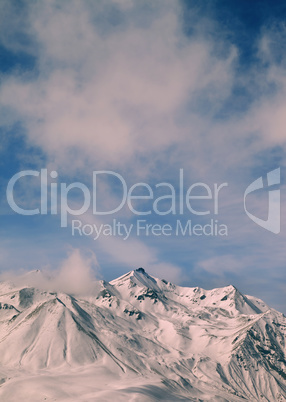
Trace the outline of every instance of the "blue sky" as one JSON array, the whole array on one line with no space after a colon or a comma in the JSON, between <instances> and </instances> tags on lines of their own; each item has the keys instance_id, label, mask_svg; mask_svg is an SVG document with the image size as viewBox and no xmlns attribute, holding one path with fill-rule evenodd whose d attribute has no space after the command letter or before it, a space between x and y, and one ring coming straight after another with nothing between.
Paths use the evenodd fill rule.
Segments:
<instances>
[{"instance_id":1,"label":"blue sky","mask_svg":"<svg viewBox=\"0 0 286 402\"><path fill-rule=\"evenodd\" d=\"M98 276L109 280L141 265L151 274L185 285L209 288L233 284L245 293L255 295L285 313L285 227L284 223L286 112L285 27L286 7L284 2L256 1L151 1L137 0L24 2L3 0L0 6L0 80L1 196L0 259L2 271L42 268L57 269L78 249L85 267L87 261ZM79 217L70 217L66 228L62 228L60 214L22 216L12 211L6 199L6 188L11 177L21 170L58 171L58 178L49 181L57 184L80 182L92 191L92 171L115 171L124 178L129 189L135 183L145 182L151 186L156 197L166 195L166 188L156 189L156 184L168 181L174 188L178 198L180 169L184 170L185 191L194 183L203 182L213 189L214 183L229 183L220 193L218 215L213 214L213 203L204 199L193 204L201 211L210 209L210 215L196 216L186 209L184 214L150 215L138 218L126 205L118 213L107 216L96 216L91 209ZM176 226L178 220L204 225L214 218L228 227L228 236L151 236L131 234L125 242L120 236L101 236L96 241L90 236L72 235L72 222L75 218L88 225L110 224L114 218L123 224L136 225L139 218L145 219L151 224ZM281 167L281 232L274 234L257 225L246 215L243 205L244 192L250 183L262 176L266 184L267 172ZM15 187L15 200L24 208L30 209L38 207L40 194L39 180L32 177L20 180ZM107 175L98 184L98 201L101 208L111 208L120 202L121 184ZM268 192L260 190L249 196L247 206L254 215L266 220L268 211ZM83 198L81 190L72 190L68 199L74 209L82 206ZM150 207L150 199L137 205L144 210ZM141 186L141 195L147 193Z\"/></svg>"}]
</instances>

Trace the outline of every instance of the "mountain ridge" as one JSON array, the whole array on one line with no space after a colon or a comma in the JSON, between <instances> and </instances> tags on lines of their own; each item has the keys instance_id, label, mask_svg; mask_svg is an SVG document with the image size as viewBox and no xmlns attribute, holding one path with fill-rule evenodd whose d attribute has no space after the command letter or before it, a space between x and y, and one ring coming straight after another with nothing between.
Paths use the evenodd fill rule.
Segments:
<instances>
[{"instance_id":1,"label":"mountain ridge","mask_svg":"<svg viewBox=\"0 0 286 402\"><path fill-rule=\"evenodd\" d=\"M232 285L210 290L182 287L151 276L142 268L138 268L110 282L97 281L91 293L86 296L28 286L30 275L26 275L21 285L13 285L13 281L0 283L0 374L0 384L0 396L14 400L13 384L21 379L24 371L27 382L35 374L46 381L57 372L69 379L79 370L89 370L87 375L94 379L94 373L103 369L102 379L94 385L91 391L92 398L101 394L104 401L114 397L124 400L130 394L138 401L160 400L160 395L165 395L163 400L226 401L252 400L281 401L286 400L286 365L285 356L286 320L284 315L269 307L259 299L244 295ZM56 400L62 400L66 390L57 383L55 377ZM54 393L43 384L40 394ZM111 376L117 388L109 391ZM131 388L128 378L137 383L136 389ZM30 393L27 400L37 400ZM102 390L101 383L109 385ZM126 389L122 391L122 386L126 381ZM91 400L86 394L83 400Z\"/></svg>"}]
</instances>

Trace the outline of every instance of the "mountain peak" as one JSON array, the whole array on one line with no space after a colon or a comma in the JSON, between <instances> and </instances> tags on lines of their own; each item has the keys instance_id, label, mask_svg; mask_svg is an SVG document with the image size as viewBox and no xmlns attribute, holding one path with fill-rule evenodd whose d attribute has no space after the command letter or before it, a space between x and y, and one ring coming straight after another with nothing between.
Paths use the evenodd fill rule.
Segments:
<instances>
[{"instance_id":1,"label":"mountain peak","mask_svg":"<svg viewBox=\"0 0 286 402\"><path fill-rule=\"evenodd\" d=\"M145 274L146 273L144 269L141 267L137 269L134 271Z\"/></svg>"},{"instance_id":2,"label":"mountain peak","mask_svg":"<svg viewBox=\"0 0 286 402\"><path fill-rule=\"evenodd\" d=\"M134 292L140 294L140 289L145 289L145 290L149 289L156 292L161 292L162 281L150 275L141 267L140 268L133 270L122 276L110 282L111 285L115 287L122 292L123 288L127 294L134 294Z\"/></svg>"}]
</instances>

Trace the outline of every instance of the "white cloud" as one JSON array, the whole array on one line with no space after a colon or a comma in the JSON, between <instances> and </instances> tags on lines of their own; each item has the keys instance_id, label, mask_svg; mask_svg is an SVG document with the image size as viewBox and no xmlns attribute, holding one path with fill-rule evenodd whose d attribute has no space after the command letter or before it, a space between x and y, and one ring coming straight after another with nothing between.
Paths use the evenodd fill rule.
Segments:
<instances>
[{"instance_id":1,"label":"white cloud","mask_svg":"<svg viewBox=\"0 0 286 402\"><path fill-rule=\"evenodd\" d=\"M71 249L68 256L60 265L57 269L52 269L49 267L44 267L40 270L36 270L28 272L23 270L17 271L2 272L0 276L0 280L9 280L18 286L26 286L35 287L49 291L58 291L73 294L88 294L95 291L97 287L96 279L95 275L98 268L98 263L94 253L90 253L90 256L85 256L77 249Z\"/></svg>"},{"instance_id":2,"label":"white cloud","mask_svg":"<svg viewBox=\"0 0 286 402\"><path fill-rule=\"evenodd\" d=\"M188 146L191 138L195 147L204 126L204 118L197 116L187 129L177 123L180 110L185 110L185 116L189 115L188 106L204 94L212 104L219 103L229 95L232 84L232 66L237 54L233 48L223 57L215 54L214 43L199 36L187 40L181 30L180 9L171 2L158 2L146 24L136 24L139 3L133 2L131 17L117 28L112 26L103 34L97 26L99 17L104 15L106 2L93 3L72 1L68 3L53 1L36 6L30 14L31 29L38 44L39 74L34 80L27 80L25 76L19 75L3 82L0 97L2 105L11 107L26 125L29 141L42 147L44 151L62 167L69 169L87 166L87 157L91 165L107 163L112 166L126 166L140 156L159 157L162 152L172 145ZM69 163L72 154L74 164ZM122 3L125 12L126 3Z\"/></svg>"},{"instance_id":3,"label":"white cloud","mask_svg":"<svg viewBox=\"0 0 286 402\"><path fill-rule=\"evenodd\" d=\"M98 267L98 263L95 254L92 253L91 257L87 258L83 257L78 249L74 249L65 261L61 265L59 269L59 273L56 281L60 289L62 289L66 292L73 293L86 293L91 291L93 287L93 283L95 279L95 273L92 268L92 266Z\"/></svg>"},{"instance_id":4,"label":"white cloud","mask_svg":"<svg viewBox=\"0 0 286 402\"><path fill-rule=\"evenodd\" d=\"M205 259L199 262L197 268L198 270L202 269L207 272L217 276L222 276L227 273L231 272L235 273L240 271L244 267L244 263L241 261L239 261L231 255L222 255L224 256L219 255L221 256L216 256L211 258Z\"/></svg>"}]
</instances>

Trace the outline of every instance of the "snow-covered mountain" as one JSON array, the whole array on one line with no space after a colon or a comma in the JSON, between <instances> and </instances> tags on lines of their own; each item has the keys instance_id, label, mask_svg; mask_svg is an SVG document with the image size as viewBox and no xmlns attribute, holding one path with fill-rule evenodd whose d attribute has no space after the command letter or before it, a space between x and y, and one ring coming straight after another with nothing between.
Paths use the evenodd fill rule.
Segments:
<instances>
[{"instance_id":1,"label":"snow-covered mountain","mask_svg":"<svg viewBox=\"0 0 286 402\"><path fill-rule=\"evenodd\" d=\"M0 401L156 401L286 401L286 319L284 315L270 308L259 299L241 294L234 286L209 290L181 287L166 281L154 278L139 268L111 282L100 281L94 284L93 291L87 296L77 296L9 282L0 282ZM21 281L31 283L30 276L43 275L36 270Z\"/></svg>"}]
</instances>

